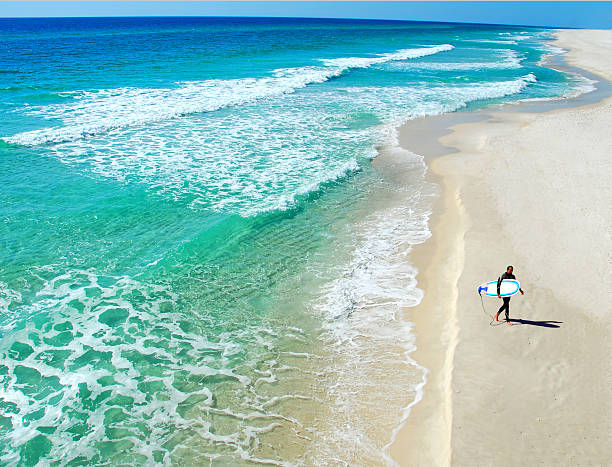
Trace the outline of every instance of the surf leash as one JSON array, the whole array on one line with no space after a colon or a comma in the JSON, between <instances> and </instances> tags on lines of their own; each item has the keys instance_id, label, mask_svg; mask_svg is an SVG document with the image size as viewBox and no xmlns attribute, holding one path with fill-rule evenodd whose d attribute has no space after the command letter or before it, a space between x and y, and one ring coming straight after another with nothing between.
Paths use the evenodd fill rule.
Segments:
<instances>
[{"instance_id":1,"label":"surf leash","mask_svg":"<svg viewBox=\"0 0 612 467\"><path fill-rule=\"evenodd\" d=\"M496 321L495 318L486 311L483 299L481 292L482 291L480 287L479 286L478 292L481 299L481 304L483 313L491 319L490 323L488 324L491 326L496 326L500 325L504 323L503 321Z\"/></svg>"}]
</instances>

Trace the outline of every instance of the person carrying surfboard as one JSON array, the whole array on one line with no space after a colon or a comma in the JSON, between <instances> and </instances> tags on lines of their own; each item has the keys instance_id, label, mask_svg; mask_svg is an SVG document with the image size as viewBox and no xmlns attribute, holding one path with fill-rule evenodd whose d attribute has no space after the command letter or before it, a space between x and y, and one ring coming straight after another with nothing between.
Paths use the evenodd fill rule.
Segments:
<instances>
[{"instance_id":1,"label":"person carrying surfboard","mask_svg":"<svg viewBox=\"0 0 612 467\"><path fill-rule=\"evenodd\" d=\"M500 289L502 281L506 279L516 279L513 273L513 266L509 265L506 270L499 278L497 284L497 292L498 298L502 298L500 294ZM503 297L503 304L499 309L495 316L495 321L499 321L498 318L502 311L505 311L505 316L507 324L510 325L512 324L509 319L509 309L510 297ZM524 295L524 291L519 287L520 294Z\"/></svg>"}]
</instances>

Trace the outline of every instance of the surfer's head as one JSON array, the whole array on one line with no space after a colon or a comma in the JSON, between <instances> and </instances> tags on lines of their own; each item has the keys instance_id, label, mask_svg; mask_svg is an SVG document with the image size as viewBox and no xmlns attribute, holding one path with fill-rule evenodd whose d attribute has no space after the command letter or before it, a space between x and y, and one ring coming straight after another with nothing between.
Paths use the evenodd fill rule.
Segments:
<instances>
[{"instance_id":1,"label":"surfer's head","mask_svg":"<svg viewBox=\"0 0 612 467\"><path fill-rule=\"evenodd\" d=\"M507 268L507 272L511 274L512 274L513 270L513 266L511 265L510 264Z\"/></svg>"}]
</instances>

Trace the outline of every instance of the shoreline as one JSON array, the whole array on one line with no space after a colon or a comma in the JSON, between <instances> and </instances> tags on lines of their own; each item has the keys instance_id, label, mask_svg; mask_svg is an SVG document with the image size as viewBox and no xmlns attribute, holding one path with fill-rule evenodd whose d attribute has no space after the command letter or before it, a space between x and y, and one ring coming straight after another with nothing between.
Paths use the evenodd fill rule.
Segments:
<instances>
[{"instance_id":1,"label":"shoreline","mask_svg":"<svg viewBox=\"0 0 612 467\"><path fill-rule=\"evenodd\" d=\"M515 326L507 331L520 329L520 336L511 336L518 346L517 353L508 348L508 358L498 354L506 344L495 331L507 332L487 326L489 319L474 306L481 307L473 288L475 283L500 274L506 262L518 264L517 277L529 289L522 307L520 297L512 301L511 318L527 308L530 312L554 304L568 320L580 313L583 334L593 338L591 356L609 348L605 331L597 329L596 322L580 308L580 301L568 302L568 297L557 297L551 288L536 288L537 278L545 276L546 264L529 264L524 253L511 242L516 235L500 214L500 203L504 207L503 193L492 193L488 173L479 168L479 164L491 162L490 133L508 143L516 132L532 124L543 115L562 116L590 109L600 109L610 98L610 71L574 53L575 43L583 39L592 47L594 34L607 34L608 43L610 31L557 31L557 42L568 51L565 55L570 65L601 76L603 95L554 101L521 103L420 119L406 123L399 130L400 146L424 156L429 168L428 177L440 187L440 195L435 201L429 227L433 237L415 248L410 257L419 269L418 282L425 295L420 305L406 311L406 317L415 323L417 350L410 356L429 370L422 400L413 406L410 415L390 449L391 456L401 465L492 465L556 464L560 453L547 454L546 446L558 446L559 441L551 441L555 434L559 440L571 436L566 430L556 434L556 425L534 429L528 415L545 407L559 412L554 420L561 424L571 417L583 418L594 413L590 403L565 411L554 404L533 402L528 409L509 411L495 403L506 396L514 398L519 394L504 394L514 379L519 381L517 391L529 386L519 367L509 372L500 371L498 357L512 369L517 355L525 357L525 346L549 347L564 357L561 364L553 358L528 354L533 362L524 372L534 379L553 380L546 370L554 366L557 378L570 383L577 373L596 383L605 369L605 364L590 372L588 368L574 368L566 363L572 360L571 352L584 353L570 345L561 350L559 340L551 341L539 326ZM583 445L559 449L567 455L574 453L573 462L597 465L611 452ZM526 391L542 396L554 388L555 400L578 396L575 392L564 390L554 380ZM605 438L606 416L590 424L584 439ZM485 228L475 225L482 205L496 207L488 215ZM528 171L512 177L513 191L520 191ZM571 339L571 332L565 324L548 323L569 334L557 336ZM513 170L507 159L502 167L494 167L505 176ZM520 234L524 237L530 235L530 222L522 222ZM498 244L495 252L483 259L482 249ZM496 360L493 368L486 363L491 356ZM490 309L497 308L497 302L486 303ZM516 224L521 224L521 215L513 217ZM612 415L609 403L603 414ZM511 441L505 448L499 439ZM609 49L598 52L604 57ZM531 429L530 436L522 436Z\"/></svg>"}]
</instances>

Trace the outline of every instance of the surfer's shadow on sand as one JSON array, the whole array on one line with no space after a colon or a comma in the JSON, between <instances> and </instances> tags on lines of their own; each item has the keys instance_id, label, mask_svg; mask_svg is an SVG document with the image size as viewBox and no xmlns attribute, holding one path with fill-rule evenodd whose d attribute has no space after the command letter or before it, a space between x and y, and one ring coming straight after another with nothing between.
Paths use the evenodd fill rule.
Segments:
<instances>
[{"instance_id":1,"label":"surfer's shadow on sand","mask_svg":"<svg viewBox=\"0 0 612 467\"><path fill-rule=\"evenodd\" d=\"M548 320L535 321L522 319L519 318L517 319L512 318L508 321L514 325L529 325L550 328L560 328L560 324L564 323L560 321Z\"/></svg>"}]
</instances>

